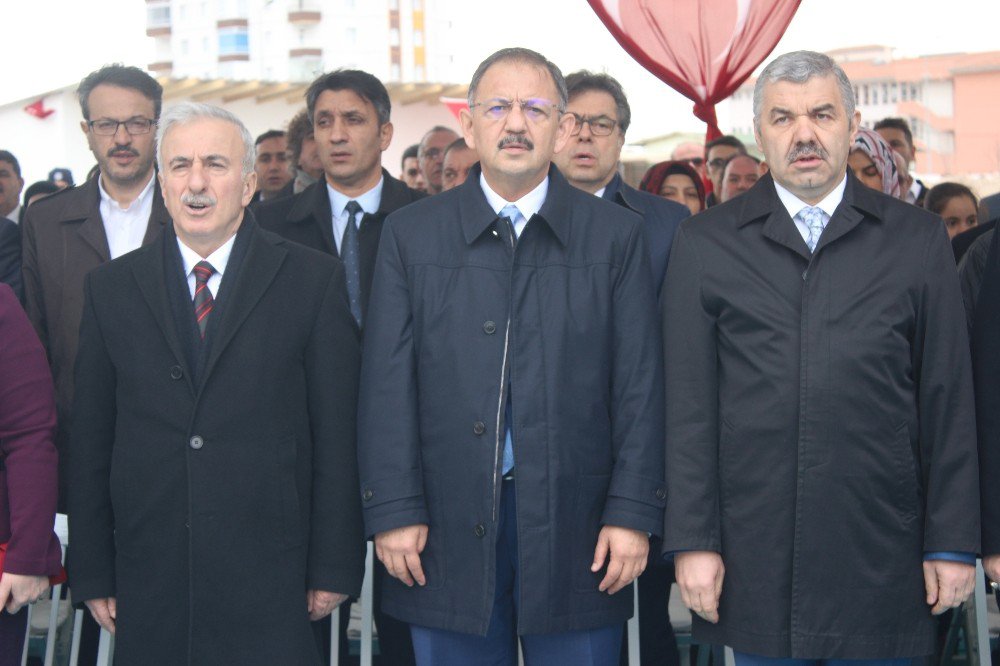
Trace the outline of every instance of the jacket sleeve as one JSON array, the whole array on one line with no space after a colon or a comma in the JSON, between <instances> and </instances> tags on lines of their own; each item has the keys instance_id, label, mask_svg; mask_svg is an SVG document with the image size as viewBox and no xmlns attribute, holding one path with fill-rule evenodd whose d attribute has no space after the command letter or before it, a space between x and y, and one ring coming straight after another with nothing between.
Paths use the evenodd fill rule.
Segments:
<instances>
[{"instance_id":1,"label":"jacket sleeve","mask_svg":"<svg viewBox=\"0 0 1000 666\"><path fill-rule=\"evenodd\" d=\"M4 288L0 291L0 418L0 459L6 472L0 479L0 506L7 505L11 530L4 565L5 572L26 575L54 575L60 571L61 552L52 528L56 510L57 484L57 455L54 443L56 421L53 384L44 353L28 321L11 291Z\"/></svg>"},{"instance_id":2,"label":"jacket sleeve","mask_svg":"<svg viewBox=\"0 0 1000 666\"><path fill-rule=\"evenodd\" d=\"M971 334L974 317L974 313L989 250L993 233L987 232L974 241L961 260L958 267L960 284L968 328Z\"/></svg>"},{"instance_id":3,"label":"jacket sleeve","mask_svg":"<svg viewBox=\"0 0 1000 666\"><path fill-rule=\"evenodd\" d=\"M366 550L362 529L360 502L357 491L359 485L356 442L357 422L357 390L360 368L360 348L357 330L348 305L343 265L337 260L335 270L323 296L304 355L309 416L312 434L312 504L307 573L307 587L356 596L360 594Z\"/></svg>"},{"instance_id":4,"label":"jacket sleeve","mask_svg":"<svg viewBox=\"0 0 1000 666\"><path fill-rule=\"evenodd\" d=\"M718 414L717 335L715 318L706 310L703 291L704 267L696 245L687 233L690 221L681 225L674 239L669 266L662 291L661 311L665 365L666 437L666 476L667 498L664 525L663 552L703 550L720 552L721 548L718 476Z\"/></svg>"},{"instance_id":5,"label":"jacket sleeve","mask_svg":"<svg viewBox=\"0 0 1000 666\"><path fill-rule=\"evenodd\" d=\"M926 505L923 552L956 551L977 553L980 549L979 526L979 475L976 442L973 387L968 335L953 255L943 230L936 229L929 241L923 265L923 283L917 312L913 346L914 375L916 380L919 421L919 448Z\"/></svg>"},{"instance_id":6,"label":"jacket sleeve","mask_svg":"<svg viewBox=\"0 0 1000 666\"><path fill-rule=\"evenodd\" d=\"M70 581L75 602L115 596L115 554L114 531L115 525L110 489L110 473L116 422L116 370L108 351L93 298L93 272L84 281L84 300L79 347L75 369L75 394L68 460L70 535L73 555L68 560Z\"/></svg>"},{"instance_id":7,"label":"jacket sleeve","mask_svg":"<svg viewBox=\"0 0 1000 666\"><path fill-rule=\"evenodd\" d=\"M45 309L42 294L41 279L39 273L36 235L36 219L30 208L26 213L22 225L22 248L21 267L24 307L30 321L35 329L44 348L48 353L49 347L45 317Z\"/></svg>"},{"instance_id":8,"label":"jacket sleeve","mask_svg":"<svg viewBox=\"0 0 1000 666\"><path fill-rule=\"evenodd\" d=\"M21 233L20 226L11 222L0 227L0 281L9 285L19 300L23 300Z\"/></svg>"},{"instance_id":9,"label":"jacket sleeve","mask_svg":"<svg viewBox=\"0 0 1000 666\"><path fill-rule=\"evenodd\" d=\"M657 326L654 290L650 275L649 258L638 218L628 241L613 292L613 337L611 384L611 423L614 466L602 518L602 524L635 529L656 535L660 534L665 496L662 472L664 456L663 421L663 370L660 333Z\"/></svg>"},{"instance_id":10,"label":"jacket sleeve","mask_svg":"<svg viewBox=\"0 0 1000 666\"><path fill-rule=\"evenodd\" d=\"M429 522L429 515L425 504L420 452L420 428L418 408L416 352L413 335L413 316L406 270L397 244L393 222L396 216L392 215L385 222L376 261L371 298L366 322L359 406L359 423L358 454L361 484L360 488L366 535L371 536L391 529Z\"/></svg>"}]
</instances>

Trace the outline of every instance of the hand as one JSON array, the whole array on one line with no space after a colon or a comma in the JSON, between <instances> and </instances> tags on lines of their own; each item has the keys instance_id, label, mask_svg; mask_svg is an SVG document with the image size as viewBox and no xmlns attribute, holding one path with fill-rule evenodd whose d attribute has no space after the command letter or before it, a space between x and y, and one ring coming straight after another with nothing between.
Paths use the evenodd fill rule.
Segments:
<instances>
[{"instance_id":1,"label":"hand","mask_svg":"<svg viewBox=\"0 0 1000 666\"><path fill-rule=\"evenodd\" d=\"M378 558L385 566L389 574L407 585L412 587L414 580L421 586L425 585L426 581L420 560L420 554L426 545L428 533L428 526L421 524L394 529L376 534L374 539L375 549Z\"/></svg>"},{"instance_id":2,"label":"hand","mask_svg":"<svg viewBox=\"0 0 1000 666\"><path fill-rule=\"evenodd\" d=\"M675 576L684 604L693 612L710 623L717 623L719 619L718 609L725 570L720 553L708 551L689 551L677 553L674 558L675 566Z\"/></svg>"},{"instance_id":3,"label":"hand","mask_svg":"<svg viewBox=\"0 0 1000 666\"><path fill-rule=\"evenodd\" d=\"M969 596L973 590L975 578L975 565L944 560L930 560L923 562L924 577L927 596L926 601L928 605L932 606L931 611L933 615L938 615L949 609L961 605Z\"/></svg>"},{"instance_id":4,"label":"hand","mask_svg":"<svg viewBox=\"0 0 1000 666\"><path fill-rule=\"evenodd\" d=\"M116 607L116 598L112 597L87 600L85 603L94 619L102 628L113 634L115 633Z\"/></svg>"},{"instance_id":5,"label":"hand","mask_svg":"<svg viewBox=\"0 0 1000 666\"><path fill-rule=\"evenodd\" d=\"M610 553L610 558L606 575L599 585L599 590L614 594L628 585L643 572L646 566L649 547L649 538L645 532L631 529L604 525L599 534L591 570L595 573L601 569Z\"/></svg>"},{"instance_id":6,"label":"hand","mask_svg":"<svg viewBox=\"0 0 1000 666\"><path fill-rule=\"evenodd\" d=\"M987 555L982 558L983 567L986 575L989 580L1000 583L1000 554L995 554L991 555Z\"/></svg>"},{"instance_id":7,"label":"hand","mask_svg":"<svg viewBox=\"0 0 1000 666\"><path fill-rule=\"evenodd\" d=\"M50 587L47 576L20 575L7 572L0 575L0 606L5 606L8 613L13 614L18 612L23 606L41 600Z\"/></svg>"},{"instance_id":8,"label":"hand","mask_svg":"<svg viewBox=\"0 0 1000 666\"><path fill-rule=\"evenodd\" d=\"M347 599L348 595L321 590L307 590L307 608L310 620L314 622L323 618L330 614L333 610Z\"/></svg>"}]
</instances>

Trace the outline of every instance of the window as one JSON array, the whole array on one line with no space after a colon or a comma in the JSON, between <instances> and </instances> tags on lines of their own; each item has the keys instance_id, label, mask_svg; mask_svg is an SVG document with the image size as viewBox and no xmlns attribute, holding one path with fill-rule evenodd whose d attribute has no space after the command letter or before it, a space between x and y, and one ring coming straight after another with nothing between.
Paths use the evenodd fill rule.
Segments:
<instances>
[{"instance_id":1,"label":"window","mask_svg":"<svg viewBox=\"0 0 1000 666\"><path fill-rule=\"evenodd\" d=\"M189 44L187 39L180 40L180 51L181 55L188 55L189 49Z\"/></svg>"},{"instance_id":2,"label":"window","mask_svg":"<svg viewBox=\"0 0 1000 666\"><path fill-rule=\"evenodd\" d=\"M353 27L348 27L345 32L345 40L348 46L356 46L357 42L357 29Z\"/></svg>"},{"instance_id":3,"label":"window","mask_svg":"<svg viewBox=\"0 0 1000 666\"><path fill-rule=\"evenodd\" d=\"M414 47L422 47L424 44L424 36L422 30L414 30L413 35Z\"/></svg>"},{"instance_id":4,"label":"window","mask_svg":"<svg viewBox=\"0 0 1000 666\"><path fill-rule=\"evenodd\" d=\"M159 3L155 4L151 3L147 6L147 27L156 27L169 26L171 22L171 15L169 3Z\"/></svg>"},{"instance_id":5,"label":"window","mask_svg":"<svg viewBox=\"0 0 1000 666\"><path fill-rule=\"evenodd\" d=\"M423 4L422 0L413 0L412 5L414 6L412 7L414 11L422 11L423 9Z\"/></svg>"},{"instance_id":6,"label":"window","mask_svg":"<svg viewBox=\"0 0 1000 666\"><path fill-rule=\"evenodd\" d=\"M247 27L220 28L218 36L219 55L245 55L249 53Z\"/></svg>"},{"instance_id":7,"label":"window","mask_svg":"<svg viewBox=\"0 0 1000 666\"><path fill-rule=\"evenodd\" d=\"M400 34L398 28L391 28L389 36L389 42L390 46L399 46L400 42Z\"/></svg>"},{"instance_id":8,"label":"window","mask_svg":"<svg viewBox=\"0 0 1000 666\"><path fill-rule=\"evenodd\" d=\"M425 70L423 65L415 65L415 79L418 81L425 81Z\"/></svg>"},{"instance_id":9,"label":"window","mask_svg":"<svg viewBox=\"0 0 1000 666\"><path fill-rule=\"evenodd\" d=\"M395 81L400 81L401 77L401 69L399 63L393 63L391 66L390 80Z\"/></svg>"},{"instance_id":10,"label":"window","mask_svg":"<svg viewBox=\"0 0 1000 666\"><path fill-rule=\"evenodd\" d=\"M389 9L393 11L398 11L399 7L399 1L397 0L389 0Z\"/></svg>"},{"instance_id":11,"label":"window","mask_svg":"<svg viewBox=\"0 0 1000 666\"><path fill-rule=\"evenodd\" d=\"M898 83L892 82L890 90L890 101L894 104L898 102Z\"/></svg>"}]
</instances>

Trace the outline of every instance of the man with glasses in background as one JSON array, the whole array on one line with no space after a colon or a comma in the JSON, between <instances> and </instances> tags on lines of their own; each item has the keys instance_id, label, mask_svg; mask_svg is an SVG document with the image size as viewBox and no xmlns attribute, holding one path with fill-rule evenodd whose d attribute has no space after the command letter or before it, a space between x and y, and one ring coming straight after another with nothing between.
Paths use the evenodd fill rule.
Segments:
<instances>
[{"instance_id":1,"label":"man with glasses in background","mask_svg":"<svg viewBox=\"0 0 1000 666\"><path fill-rule=\"evenodd\" d=\"M25 308L47 352L55 384L58 418L56 443L61 459L65 460L68 442L68 426L73 393L73 374L82 309L84 276L95 267L151 242L170 219L155 178L155 131L162 104L162 86L141 69L116 64L101 68L83 79L77 91L83 117L80 125L99 167L99 173L80 186L69 188L33 204L26 212L23 223L23 269ZM87 647L98 626L88 620L81 663L89 663L96 654L96 639L91 650ZM65 512L66 492L65 465L60 465L59 512Z\"/></svg>"},{"instance_id":2,"label":"man with glasses in background","mask_svg":"<svg viewBox=\"0 0 1000 666\"><path fill-rule=\"evenodd\" d=\"M419 166L428 194L437 194L443 190L443 167L444 153L447 147L460 137L452 130L443 126L435 126L426 133L420 142L418 152Z\"/></svg>"},{"instance_id":3,"label":"man with glasses in background","mask_svg":"<svg viewBox=\"0 0 1000 666\"><path fill-rule=\"evenodd\" d=\"M664 504L662 362L654 293L641 218L630 211L572 187L551 163L574 129L574 117L565 113L568 89L558 68L537 52L514 47L495 53L478 66L469 88L469 108L460 114L464 137L480 158L463 185L389 215L383 231L366 331L359 411L359 460L365 529L392 578L384 583L383 610L410 623L417 664L516 664L518 636L526 664L610 664L619 661L623 624L632 613L631 583L646 567L650 533L659 535Z\"/></svg>"},{"instance_id":4,"label":"man with glasses in background","mask_svg":"<svg viewBox=\"0 0 1000 666\"><path fill-rule=\"evenodd\" d=\"M745 146L737 137L730 135L725 135L707 143L705 151L707 175L711 182L713 189L706 198L706 207L713 206L721 202L722 188L722 181L727 161L734 155L748 153Z\"/></svg>"}]
</instances>

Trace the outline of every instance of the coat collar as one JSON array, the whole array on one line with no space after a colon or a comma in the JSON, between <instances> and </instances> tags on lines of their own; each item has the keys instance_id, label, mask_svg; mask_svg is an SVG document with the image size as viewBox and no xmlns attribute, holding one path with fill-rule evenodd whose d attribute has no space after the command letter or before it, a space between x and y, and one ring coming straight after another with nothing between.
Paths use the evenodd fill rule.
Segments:
<instances>
[{"instance_id":1,"label":"coat collar","mask_svg":"<svg viewBox=\"0 0 1000 666\"><path fill-rule=\"evenodd\" d=\"M215 336L200 384L204 386L219 358L274 279L288 252L281 246L285 241L261 233L251 210L245 209L245 216L239 232L248 234L246 255L231 287L226 306L221 312L222 318L214 332ZM139 287L164 335L170 350L179 359L185 358L165 281L165 251L167 243L177 243L172 225L167 225L156 239L131 266ZM193 393L198 393L187 373L186 380Z\"/></svg>"},{"instance_id":2,"label":"coat collar","mask_svg":"<svg viewBox=\"0 0 1000 666\"><path fill-rule=\"evenodd\" d=\"M737 226L742 227L759 220L764 220L761 232L764 236L796 252L808 261L813 256L777 194L771 175L766 173L746 194L741 196L742 204L738 214ZM826 246L845 236L864 220L880 222L882 217L875 192L859 183L852 173L848 172L844 196L822 235L816 250L817 254Z\"/></svg>"},{"instance_id":3,"label":"coat collar","mask_svg":"<svg viewBox=\"0 0 1000 666\"><path fill-rule=\"evenodd\" d=\"M481 166L478 162L470 171L465 181L458 189L461 222L467 244L471 244L499 219L488 203L480 185ZM571 225L572 199L574 188L568 183L555 166L550 164L548 193L541 208L531 219L537 218L546 224L564 246L568 243Z\"/></svg>"},{"instance_id":4,"label":"coat collar","mask_svg":"<svg viewBox=\"0 0 1000 666\"><path fill-rule=\"evenodd\" d=\"M616 173L612 179L605 187L604 198L623 206L641 215L642 211L637 202L638 192L625 183L620 174Z\"/></svg>"}]
</instances>

